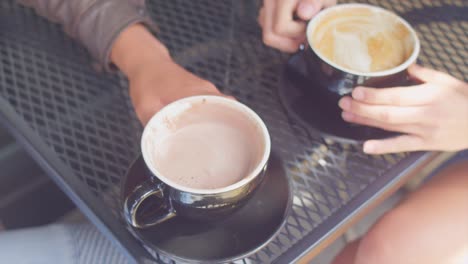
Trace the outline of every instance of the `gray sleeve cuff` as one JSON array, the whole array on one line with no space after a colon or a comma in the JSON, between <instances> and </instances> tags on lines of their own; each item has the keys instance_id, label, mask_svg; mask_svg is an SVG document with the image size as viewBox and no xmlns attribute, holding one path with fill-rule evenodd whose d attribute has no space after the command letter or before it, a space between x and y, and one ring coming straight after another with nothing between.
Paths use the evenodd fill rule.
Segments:
<instances>
[{"instance_id":1,"label":"gray sleeve cuff","mask_svg":"<svg viewBox=\"0 0 468 264\"><path fill-rule=\"evenodd\" d=\"M74 34L86 47L91 54L105 69L109 71L113 69L110 59L110 53L114 42L120 33L127 27L136 23L142 23L149 27L151 31L156 29L146 12L143 4L138 5L129 3L129 1L115 0L110 1L96 1L97 3L91 7L82 15L75 27Z\"/></svg>"}]
</instances>

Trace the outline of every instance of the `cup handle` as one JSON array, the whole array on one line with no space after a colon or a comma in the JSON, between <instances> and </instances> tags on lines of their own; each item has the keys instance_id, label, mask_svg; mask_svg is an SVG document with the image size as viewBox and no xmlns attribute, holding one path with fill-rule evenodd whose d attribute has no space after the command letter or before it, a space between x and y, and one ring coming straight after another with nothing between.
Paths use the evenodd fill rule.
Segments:
<instances>
[{"instance_id":1,"label":"cup handle","mask_svg":"<svg viewBox=\"0 0 468 264\"><path fill-rule=\"evenodd\" d=\"M175 211L170 201L164 193L165 185L163 182L157 183L151 180L147 180L136 187L127 197L124 202L124 215L128 223L134 227L139 228L147 228L159 224L172 218L176 215ZM158 207L156 211L152 212L148 219L140 221L137 214L141 204L149 197L157 198L156 202Z\"/></svg>"}]
</instances>

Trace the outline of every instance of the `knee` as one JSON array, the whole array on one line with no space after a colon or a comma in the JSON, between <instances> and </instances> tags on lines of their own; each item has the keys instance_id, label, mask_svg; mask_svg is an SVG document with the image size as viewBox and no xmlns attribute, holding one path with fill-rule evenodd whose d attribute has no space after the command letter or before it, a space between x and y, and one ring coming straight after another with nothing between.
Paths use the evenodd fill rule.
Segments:
<instances>
[{"instance_id":1,"label":"knee","mask_svg":"<svg viewBox=\"0 0 468 264\"><path fill-rule=\"evenodd\" d=\"M377 224L372 227L366 235L362 238L357 251L354 264L391 264L400 263L398 255L399 251L398 247L400 246L399 238L400 236L398 228L404 219L404 215L397 211L395 212L391 211L384 216Z\"/></svg>"},{"instance_id":2,"label":"knee","mask_svg":"<svg viewBox=\"0 0 468 264\"><path fill-rule=\"evenodd\" d=\"M362 239L357 252L355 259L355 264L377 264L375 263L384 264L389 263L387 259L390 254L391 250L390 245L382 233L385 232L370 232Z\"/></svg>"}]
</instances>

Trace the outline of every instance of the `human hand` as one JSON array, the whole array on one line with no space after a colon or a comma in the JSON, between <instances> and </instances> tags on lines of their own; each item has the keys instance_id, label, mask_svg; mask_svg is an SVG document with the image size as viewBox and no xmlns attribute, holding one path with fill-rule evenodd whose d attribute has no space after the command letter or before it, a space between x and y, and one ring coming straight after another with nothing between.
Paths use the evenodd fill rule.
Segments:
<instances>
[{"instance_id":1,"label":"human hand","mask_svg":"<svg viewBox=\"0 0 468 264\"><path fill-rule=\"evenodd\" d=\"M342 116L345 121L381 128L386 130L400 132L405 134L392 138L377 140L370 140L364 143L364 152L371 154L379 154L409 151L430 150L455 151L468 148L468 84L447 74L413 64L408 70L411 77L423 83L409 87L400 87L381 89L358 87L353 90L352 97L345 97L340 100L339 105L343 110Z\"/></svg>"},{"instance_id":2,"label":"human hand","mask_svg":"<svg viewBox=\"0 0 468 264\"><path fill-rule=\"evenodd\" d=\"M136 114L143 125L145 125L153 115L166 105L172 102L185 97L197 95L222 95L213 84L194 75L177 64L172 60L166 47L155 38L144 26L138 24L129 27L121 33L113 45L111 53L111 59L127 77L130 85L129 90L130 95Z\"/></svg>"},{"instance_id":3,"label":"human hand","mask_svg":"<svg viewBox=\"0 0 468 264\"><path fill-rule=\"evenodd\" d=\"M206 80L199 78L171 60L169 61L157 61L152 63L148 63L138 71L129 76L130 88L130 96L137 115L144 126L153 115L166 105L172 102L185 97L199 95L222 95L213 84Z\"/></svg>"},{"instance_id":4,"label":"human hand","mask_svg":"<svg viewBox=\"0 0 468 264\"><path fill-rule=\"evenodd\" d=\"M282 51L291 53L297 51L299 45L305 42L306 21L308 21L324 7L328 7L336 4L336 0L264 0L263 6L259 13L258 21L263 31L263 42L267 45L278 49ZM296 14L300 20L295 19Z\"/></svg>"}]
</instances>

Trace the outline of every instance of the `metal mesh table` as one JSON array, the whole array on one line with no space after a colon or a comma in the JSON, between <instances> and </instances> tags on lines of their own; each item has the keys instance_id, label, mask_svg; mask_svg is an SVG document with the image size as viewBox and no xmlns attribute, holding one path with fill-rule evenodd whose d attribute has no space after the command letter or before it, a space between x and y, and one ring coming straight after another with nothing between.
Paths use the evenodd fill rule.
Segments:
<instances>
[{"instance_id":1,"label":"metal mesh table","mask_svg":"<svg viewBox=\"0 0 468 264\"><path fill-rule=\"evenodd\" d=\"M258 3L246 0L191 1L185 0L162 1L148 1L149 11L161 30L159 37L169 48L177 61L195 73L215 83L221 90L234 96L251 107L264 119L271 133L274 152L281 158L294 185L293 209L281 234L264 249L241 263L287 263L297 260L312 249L317 248L367 206L403 181L409 174L438 154L422 153L376 156L364 156L359 145L337 142L310 132L293 121L282 108L277 93L287 56L263 45L256 19ZM0 1L0 116L3 123L91 220L106 235L133 261L140 263L153 261L172 262L163 256L151 256L126 228L118 207L118 182L139 151L139 140L142 129L134 114L128 97L126 80L121 75L96 73L90 65L90 57L81 46L63 34L60 28L11 1ZM370 0L370 3L394 10L416 27L422 42L421 64L448 72L461 79L467 79L468 1L387 0L383 1Z\"/></svg>"}]
</instances>

